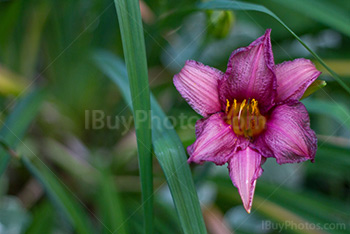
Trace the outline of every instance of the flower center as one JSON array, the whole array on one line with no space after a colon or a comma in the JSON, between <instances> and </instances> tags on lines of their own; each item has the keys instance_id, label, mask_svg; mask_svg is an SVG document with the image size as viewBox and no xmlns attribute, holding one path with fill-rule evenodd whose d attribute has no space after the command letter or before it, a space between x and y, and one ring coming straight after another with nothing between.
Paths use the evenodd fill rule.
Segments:
<instances>
[{"instance_id":1,"label":"flower center","mask_svg":"<svg viewBox=\"0 0 350 234\"><path fill-rule=\"evenodd\" d=\"M265 129L266 121L266 117L260 114L258 107L258 102L254 99L244 99L240 104L235 98L231 104L228 99L227 101L226 108L226 112L227 118L226 122L231 125L236 135L243 136L247 138L251 138L258 135Z\"/></svg>"}]
</instances>

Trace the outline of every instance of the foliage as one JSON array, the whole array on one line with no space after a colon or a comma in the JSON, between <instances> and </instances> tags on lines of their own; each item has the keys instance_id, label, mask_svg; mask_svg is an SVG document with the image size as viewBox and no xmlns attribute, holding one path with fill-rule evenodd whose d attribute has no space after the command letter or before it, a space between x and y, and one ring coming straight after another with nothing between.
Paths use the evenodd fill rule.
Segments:
<instances>
[{"instance_id":1,"label":"foliage","mask_svg":"<svg viewBox=\"0 0 350 234\"><path fill-rule=\"evenodd\" d=\"M278 233L281 227L283 233L348 233L350 229L350 139L350 75L349 71L350 31L350 5L341 0L269 1L248 0L241 2L227 0L203 1L175 1L141 0L141 14L114 8L120 3L131 3L130 9L138 9L137 1L85 1L10 0L0 2L0 104L1 110L0 147L0 222L3 233L143 233L194 233ZM209 163L197 167L186 163L186 147L195 140L194 125L199 117L182 99L173 86L172 78L181 68L186 60L194 59L224 71L230 52L241 46L245 46L263 33L266 28L272 28L272 41L276 63L300 57L310 58L323 73L319 79L327 81L317 83L303 100L310 113L311 125L318 137L318 150L315 162L280 166L271 158L264 165L264 174L258 181L252 212L249 216L244 211L236 188L232 185L225 167L214 167ZM132 110L152 110L149 121L135 134ZM137 155L148 162L139 165ZM221 20L210 18L216 15L228 17ZM308 230L304 227L311 224L320 226ZM142 24L132 21L141 15ZM147 202L150 193L154 199ZM145 201L149 205L143 211Z\"/></svg>"}]
</instances>

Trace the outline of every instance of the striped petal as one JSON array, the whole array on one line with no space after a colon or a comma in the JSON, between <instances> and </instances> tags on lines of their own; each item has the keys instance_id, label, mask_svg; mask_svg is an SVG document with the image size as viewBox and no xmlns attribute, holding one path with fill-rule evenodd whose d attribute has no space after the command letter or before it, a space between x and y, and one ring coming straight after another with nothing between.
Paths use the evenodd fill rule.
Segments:
<instances>
[{"instance_id":1,"label":"striped petal","mask_svg":"<svg viewBox=\"0 0 350 234\"><path fill-rule=\"evenodd\" d=\"M275 66L275 71L277 82L277 93L276 102L279 103L287 101L295 101L300 99L303 95L305 91L317 78L321 74L310 60L300 58L302 59L296 59L292 61L287 61L281 64Z\"/></svg>"},{"instance_id":2,"label":"striped petal","mask_svg":"<svg viewBox=\"0 0 350 234\"><path fill-rule=\"evenodd\" d=\"M219 81L219 95L222 105L225 105L226 99L231 100L236 99L241 102L244 99L255 99L259 102L260 110L265 114L274 104L276 93L276 80L274 72L274 62L270 39L270 29L268 29L264 35L256 40L247 47L239 48L232 53L228 63L227 70L223 79Z\"/></svg>"},{"instance_id":3,"label":"striped petal","mask_svg":"<svg viewBox=\"0 0 350 234\"><path fill-rule=\"evenodd\" d=\"M238 152L232 157L230 159L228 163L228 167L230 176L233 183L238 189L240 195L244 206L249 214L252 206L253 199L256 183L257 178L261 176L263 170L261 167L262 163L264 163L265 159L258 152L254 150L249 147L245 149Z\"/></svg>"},{"instance_id":4,"label":"striped petal","mask_svg":"<svg viewBox=\"0 0 350 234\"><path fill-rule=\"evenodd\" d=\"M218 95L218 80L223 76L222 72L214 68L207 66L195 61L189 60L178 74L174 76L174 84L177 89L182 96L189 104L195 111L204 117L208 117L209 115L217 112L221 110Z\"/></svg>"},{"instance_id":5,"label":"striped petal","mask_svg":"<svg viewBox=\"0 0 350 234\"><path fill-rule=\"evenodd\" d=\"M296 163L308 160L314 161L314 159L317 147L317 139L314 131L310 127L310 122L307 110L301 102L291 104L286 104L278 106L274 109L267 123L265 132L254 145L258 148L263 148L266 144L271 151L271 155L264 155L265 157L272 156L276 158L277 163L281 164L286 163Z\"/></svg>"},{"instance_id":6,"label":"striped petal","mask_svg":"<svg viewBox=\"0 0 350 234\"><path fill-rule=\"evenodd\" d=\"M222 165L226 163L230 157L234 152L237 140L237 138L234 133L231 126L224 121L224 117L223 113L218 113L211 116L207 119L203 119L196 122L196 139L195 143L187 148L190 157L187 162L203 163L205 161L209 161L213 162L218 165Z\"/></svg>"}]
</instances>

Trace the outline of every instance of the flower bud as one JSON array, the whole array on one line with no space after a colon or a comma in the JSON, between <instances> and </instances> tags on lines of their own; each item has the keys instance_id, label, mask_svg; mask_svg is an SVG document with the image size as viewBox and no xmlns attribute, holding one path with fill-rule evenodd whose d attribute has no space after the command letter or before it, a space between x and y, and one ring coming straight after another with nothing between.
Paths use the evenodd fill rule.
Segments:
<instances>
[{"instance_id":1,"label":"flower bud","mask_svg":"<svg viewBox=\"0 0 350 234\"><path fill-rule=\"evenodd\" d=\"M232 11L207 10L207 14L208 34L216 38L217 38L221 39L226 37L230 31L231 28L235 20L234 15Z\"/></svg>"}]
</instances>

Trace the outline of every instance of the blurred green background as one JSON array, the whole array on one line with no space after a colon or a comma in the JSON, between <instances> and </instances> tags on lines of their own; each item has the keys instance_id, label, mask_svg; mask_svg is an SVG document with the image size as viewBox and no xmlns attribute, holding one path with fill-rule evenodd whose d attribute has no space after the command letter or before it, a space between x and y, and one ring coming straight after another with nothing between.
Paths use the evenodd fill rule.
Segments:
<instances>
[{"instance_id":1,"label":"blurred green background","mask_svg":"<svg viewBox=\"0 0 350 234\"><path fill-rule=\"evenodd\" d=\"M130 119L132 115L118 88L99 68L95 58L113 56L124 58L114 1L78 0L73 1L41 0L0 0L0 139L4 146L0 151L0 233L142 233L142 216L139 174L135 133ZM202 166L191 165L192 171L208 232L220 234L231 233L279 233L279 225L284 225L282 233L350 233L350 96L326 71L320 64L313 60L322 74L319 79L327 80L327 86L303 101L310 113L312 127L318 135L318 149L315 162L280 166L271 158L263 165L264 174L258 181L251 215L245 212L236 188L232 185L225 166L217 167L208 162ZM186 60L193 59L225 71L229 54L236 48L247 45L265 32L265 28L272 28L272 43L276 63L300 57L312 58L307 50L273 18L263 13L242 11L192 11L197 1L179 0L175 1L157 0L143 0L141 7L149 73L150 87L165 113L169 116L185 147L195 142L194 124L199 117L179 95L172 83L172 76L180 71ZM350 2L346 0L270 0L262 2L257 0L248 2L262 4L275 13L350 86ZM156 159L153 160L154 184L155 233L183 233L181 228L164 175ZM93 127L93 113L104 113L103 125ZM186 116L186 122L179 121L180 114ZM130 121L126 128L124 120ZM304 227L311 223L310 230Z\"/></svg>"}]
</instances>

